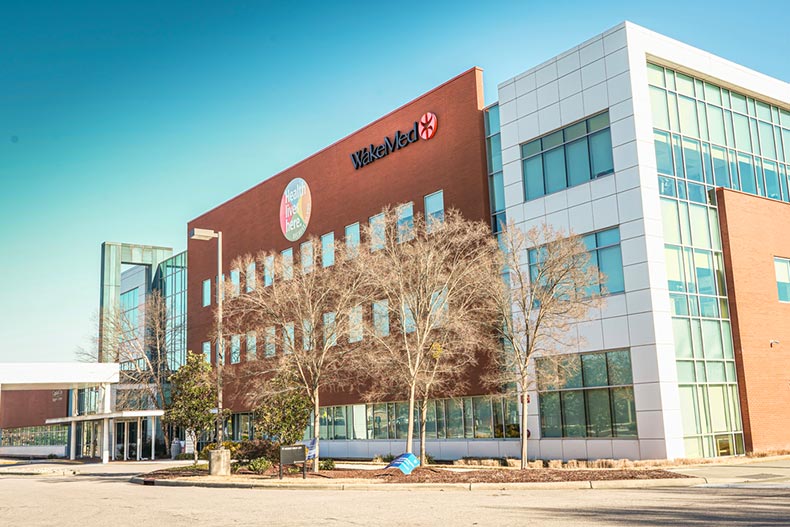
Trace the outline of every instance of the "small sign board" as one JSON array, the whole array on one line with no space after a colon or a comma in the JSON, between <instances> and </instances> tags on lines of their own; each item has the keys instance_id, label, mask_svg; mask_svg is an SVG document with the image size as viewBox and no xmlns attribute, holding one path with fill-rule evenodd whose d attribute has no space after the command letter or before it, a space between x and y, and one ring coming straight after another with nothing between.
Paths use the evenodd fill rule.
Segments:
<instances>
[{"instance_id":1,"label":"small sign board","mask_svg":"<svg viewBox=\"0 0 790 527\"><path fill-rule=\"evenodd\" d=\"M280 447L279 479L283 479L283 465L302 465L303 479L306 479L307 453L307 449L305 445L284 445Z\"/></svg>"},{"instance_id":2,"label":"small sign board","mask_svg":"<svg viewBox=\"0 0 790 527\"><path fill-rule=\"evenodd\" d=\"M405 475L409 475L412 471L420 465L420 461L411 453L404 453L399 456L389 463L386 468L397 468L402 471Z\"/></svg>"}]
</instances>

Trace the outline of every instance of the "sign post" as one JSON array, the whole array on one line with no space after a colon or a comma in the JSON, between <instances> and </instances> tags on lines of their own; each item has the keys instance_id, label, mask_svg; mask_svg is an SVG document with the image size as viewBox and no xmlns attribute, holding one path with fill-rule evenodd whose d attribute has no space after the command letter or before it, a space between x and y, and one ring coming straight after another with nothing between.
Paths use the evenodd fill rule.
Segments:
<instances>
[{"instance_id":1,"label":"sign post","mask_svg":"<svg viewBox=\"0 0 790 527\"><path fill-rule=\"evenodd\" d=\"M307 448L303 445L289 445L285 446L280 446L279 479L283 479L283 465L302 465L303 479L306 479L307 462Z\"/></svg>"}]
</instances>

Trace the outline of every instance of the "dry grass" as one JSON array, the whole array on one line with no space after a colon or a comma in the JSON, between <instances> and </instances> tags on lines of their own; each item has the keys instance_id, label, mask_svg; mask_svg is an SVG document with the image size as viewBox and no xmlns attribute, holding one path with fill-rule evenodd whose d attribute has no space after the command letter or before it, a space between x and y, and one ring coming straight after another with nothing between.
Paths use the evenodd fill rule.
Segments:
<instances>
[{"instance_id":1,"label":"dry grass","mask_svg":"<svg viewBox=\"0 0 790 527\"><path fill-rule=\"evenodd\" d=\"M528 462L528 468L569 469L629 469L638 468L643 469L661 467L671 467L692 465L727 464L742 462L746 458L765 458L775 456L783 456L790 455L790 450L776 449L749 453L745 456L733 456L714 458L679 458L671 460L660 459L650 460L608 459L586 460L570 460L566 462L559 460L535 460ZM476 466L497 467L504 466L514 468L520 468L520 460L512 458L464 458L456 461L452 464L459 466Z\"/></svg>"}]
</instances>

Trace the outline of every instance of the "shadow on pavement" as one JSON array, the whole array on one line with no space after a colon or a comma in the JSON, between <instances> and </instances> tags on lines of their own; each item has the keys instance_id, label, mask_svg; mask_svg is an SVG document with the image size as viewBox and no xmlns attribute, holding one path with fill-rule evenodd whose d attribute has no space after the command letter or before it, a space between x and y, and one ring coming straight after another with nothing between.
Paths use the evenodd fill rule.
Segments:
<instances>
[{"instance_id":1,"label":"shadow on pavement","mask_svg":"<svg viewBox=\"0 0 790 527\"><path fill-rule=\"evenodd\" d=\"M790 489L710 489L690 488L664 491L663 504L658 506L654 502L647 506L640 506L638 494L634 496L631 506L605 504L586 509L572 508L563 511L563 515L567 520L568 525L587 524L599 524L633 526L673 525L762 526L790 525ZM530 512L534 513L539 511L549 517L557 515L556 509L530 507ZM698 493L699 498L689 502L689 493Z\"/></svg>"}]
</instances>

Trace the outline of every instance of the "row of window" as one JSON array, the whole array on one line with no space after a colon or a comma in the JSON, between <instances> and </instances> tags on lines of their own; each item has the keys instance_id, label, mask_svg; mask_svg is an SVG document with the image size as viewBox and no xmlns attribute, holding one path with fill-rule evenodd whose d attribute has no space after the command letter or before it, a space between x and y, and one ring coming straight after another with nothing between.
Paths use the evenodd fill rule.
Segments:
<instances>
[{"instance_id":1,"label":"row of window","mask_svg":"<svg viewBox=\"0 0 790 527\"><path fill-rule=\"evenodd\" d=\"M648 69L654 125L658 127L691 136L739 150L790 163L790 112L752 98L653 64L648 64Z\"/></svg>"},{"instance_id":2,"label":"row of window","mask_svg":"<svg viewBox=\"0 0 790 527\"><path fill-rule=\"evenodd\" d=\"M521 153L524 183L524 196L527 201L571 187L588 182L593 179L614 173L613 156L608 111L521 145Z\"/></svg>"},{"instance_id":3,"label":"row of window","mask_svg":"<svg viewBox=\"0 0 790 527\"><path fill-rule=\"evenodd\" d=\"M518 405L517 401L499 396L478 396L452 399L437 399L429 401L426 417L426 439L469 439L518 438L520 429ZM321 407L319 418L319 436L321 440L393 440L406 438L408 425L408 402L391 402ZM235 414L226 426L231 425L227 435L238 441L253 438L254 414ZM420 437L420 409L415 407L415 439ZM313 415L311 414L304 437L307 441L313 437Z\"/></svg>"},{"instance_id":4,"label":"row of window","mask_svg":"<svg viewBox=\"0 0 790 527\"><path fill-rule=\"evenodd\" d=\"M502 168L502 156L500 126L499 105L493 105L485 110L485 124L488 167L488 181L490 201L492 231L496 234L500 233L506 224L506 220L503 173Z\"/></svg>"},{"instance_id":5,"label":"row of window","mask_svg":"<svg viewBox=\"0 0 790 527\"><path fill-rule=\"evenodd\" d=\"M612 351L569 355L563 358L563 368L566 372L560 385L540 394L541 437L627 437L632 438L637 436L632 370L629 350ZM539 361L539 372L554 366L553 361Z\"/></svg>"},{"instance_id":6,"label":"row of window","mask_svg":"<svg viewBox=\"0 0 790 527\"><path fill-rule=\"evenodd\" d=\"M278 341L284 353L290 353L298 343L297 339L301 338L303 350L308 350L311 344L312 330L308 321L304 321L297 336L294 322L282 326L278 339L278 329L273 326L264 329L263 349L265 358L276 356ZM241 347L243 339L245 341L247 360L253 359L257 356L258 336L257 331L251 331L243 335L231 335L228 342L230 349L230 363L235 364L241 362L242 352ZM371 309L372 313L373 328L377 336L384 337L390 335L390 311L388 301L384 299L372 303ZM364 337L363 326L364 309L361 304L351 309L349 313L348 342L352 343L361 341ZM322 328L324 342L330 341L333 346L339 337L335 329L336 312L323 314ZM416 321L407 307L404 319L404 333L410 333L416 331ZM211 342L205 341L201 346L206 361L211 363ZM434 304L437 310L444 309L444 296L440 293L434 296Z\"/></svg>"},{"instance_id":7,"label":"row of window","mask_svg":"<svg viewBox=\"0 0 790 527\"><path fill-rule=\"evenodd\" d=\"M443 189L424 197L425 218L429 228L432 222L444 220L444 204ZM328 267L335 264L335 240L334 231L320 236L320 258L322 267ZM410 202L398 208L398 231L399 241L407 240L413 223L413 204ZM371 250L378 250L384 247L384 213L373 215L369 220L371 231ZM311 240L300 245L300 261L302 272L310 272L315 264L315 249ZM354 255L360 243L360 224L357 222L345 227L345 243L349 254ZM281 251L283 279L289 279L293 272L293 247ZM263 263L263 286L272 285L274 278L274 259L270 254ZM250 293L256 286L256 269L254 261L246 270L246 279L245 290ZM202 285L202 307L211 305L211 279L205 279ZM232 288L231 294L236 295L241 292L240 270L234 268L230 273Z\"/></svg>"},{"instance_id":8,"label":"row of window","mask_svg":"<svg viewBox=\"0 0 790 527\"><path fill-rule=\"evenodd\" d=\"M590 254L590 263L598 267L599 271L605 275L606 280L604 284L598 284L596 292L600 292L603 285L607 294L624 293L624 277L620 244L619 227L609 229L589 234L582 237L584 243ZM528 251L531 279L536 280L542 252L539 247Z\"/></svg>"},{"instance_id":9,"label":"row of window","mask_svg":"<svg viewBox=\"0 0 790 527\"><path fill-rule=\"evenodd\" d=\"M783 163L714 145L656 129L654 135L658 174L673 176L689 180L687 189L680 181L676 189L671 179L659 177L661 194L703 203L706 201L704 184L729 188L778 200L790 201L790 190L788 186L790 168Z\"/></svg>"},{"instance_id":10,"label":"row of window","mask_svg":"<svg viewBox=\"0 0 790 527\"><path fill-rule=\"evenodd\" d=\"M501 397L478 396L453 399L439 399L429 401L426 416L426 439L465 439L519 438L519 418L518 403L514 400ZM403 402L325 407L320 410L320 438L337 440L356 439L406 439L408 424L408 402ZM415 407L415 438L419 437L420 409ZM312 423L304 434L307 438L312 437Z\"/></svg>"},{"instance_id":11,"label":"row of window","mask_svg":"<svg viewBox=\"0 0 790 527\"><path fill-rule=\"evenodd\" d=\"M32 446L59 446L68 444L68 425L47 425L43 426L38 426L0 429L0 446L5 447Z\"/></svg>"}]
</instances>

